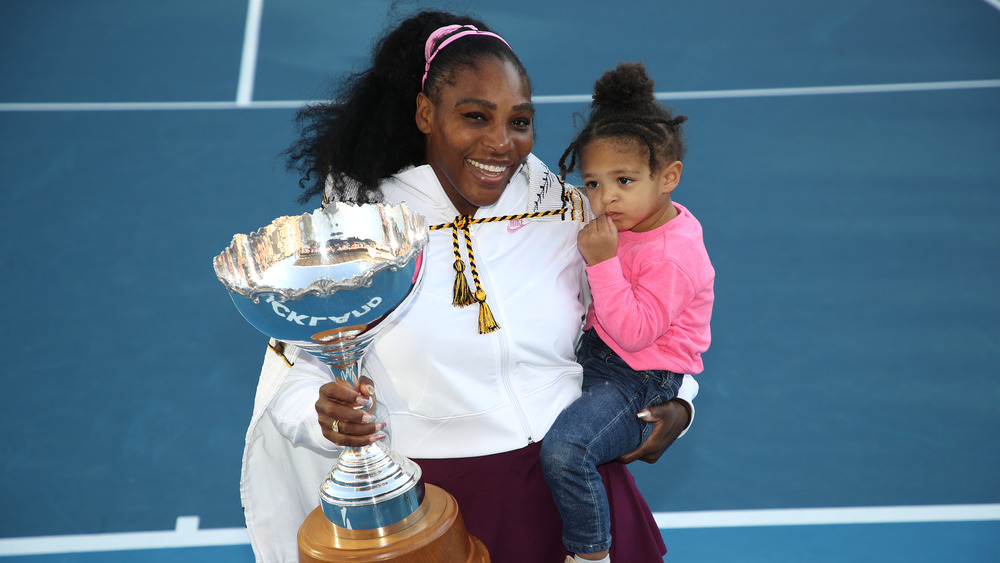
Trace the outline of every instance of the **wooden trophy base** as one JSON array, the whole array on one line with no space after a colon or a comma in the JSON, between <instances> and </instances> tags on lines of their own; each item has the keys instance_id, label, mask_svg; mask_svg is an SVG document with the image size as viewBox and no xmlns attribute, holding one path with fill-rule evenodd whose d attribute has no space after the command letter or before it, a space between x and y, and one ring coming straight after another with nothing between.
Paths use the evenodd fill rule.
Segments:
<instances>
[{"instance_id":1,"label":"wooden trophy base","mask_svg":"<svg viewBox=\"0 0 1000 563\"><path fill-rule=\"evenodd\" d=\"M490 563L489 555L482 542L467 532L456 501L450 494L437 486L426 484L424 500L416 511L402 521L386 527L369 530L351 530L338 527L329 521L319 506L306 517L298 532L299 563L366 562L429 563Z\"/></svg>"}]
</instances>

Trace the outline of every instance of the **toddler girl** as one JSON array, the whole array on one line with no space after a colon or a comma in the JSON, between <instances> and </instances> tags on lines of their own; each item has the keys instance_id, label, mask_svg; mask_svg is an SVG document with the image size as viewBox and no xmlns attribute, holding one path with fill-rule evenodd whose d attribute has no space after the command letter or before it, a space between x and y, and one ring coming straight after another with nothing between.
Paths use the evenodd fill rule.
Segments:
<instances>
[{"instance_id":1,"label":"toddler girl","mask_svg":"<svg viewBox=\"0 0 1000 563\"><path fill-rule=\"evenodd\" d=\"M583 395L560 414L542 444L542 465L563 521L563 544L577 556L566 561L609 561L611 538L608 501L596 467L635 449L649 434L653 426L635 415L646 407L674 399L684 373L697 374L703 370L701 354L709 348L715 272L704 245L700 223L689 210L671 199L680 180L684 150L682 123L688 118L674 115L654 101L653 84L641 63L622 63L595 82L592 110L586 125L559 160L562 178L578 164L583 183L596 217L578 234L578 247L585 259L592 298L577 355L584 371Z\"/></svg>"}]
</instances>

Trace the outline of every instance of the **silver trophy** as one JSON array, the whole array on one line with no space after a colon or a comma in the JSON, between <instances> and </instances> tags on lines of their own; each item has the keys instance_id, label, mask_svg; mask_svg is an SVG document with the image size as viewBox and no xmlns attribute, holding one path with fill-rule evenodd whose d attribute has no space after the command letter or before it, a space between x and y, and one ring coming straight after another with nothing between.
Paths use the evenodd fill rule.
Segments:
<instances>
[{"instance_id":1,"label":"silver trophy","mask_svg":"<svg viewBox=\"0 0 1000 563\"><path fill-rule=\"evenodd\" d=\"M384 328L412 297L422 275L422 252L428 237L423 218L403 206L330 204L327 209L299 216L285 216L249 235L236 234L228 248L214 259L215 272L244 318L267 336L300 347L327 364L336 378L357 387L361 360L377 333ZM424 497L424 489L419 466L378 442L368 446L344 448L336 464L320 488L321 505L326 518L335 525L352 530L369 530L397 523L416 511Z\"/></svg>"}]
</instances>

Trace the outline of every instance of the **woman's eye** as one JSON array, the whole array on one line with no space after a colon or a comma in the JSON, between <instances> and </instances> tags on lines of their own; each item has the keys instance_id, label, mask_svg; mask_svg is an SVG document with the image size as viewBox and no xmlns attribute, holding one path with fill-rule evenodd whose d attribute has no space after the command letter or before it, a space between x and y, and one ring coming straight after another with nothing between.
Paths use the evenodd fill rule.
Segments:
<instances>
[{"instance_id":1,"label":"woman's eye","mask_svg":"<svg viewBox=\"0 0 1000 563\"><path fill-rule=\"evenodd\" d=\"M463 114L463 117L474 120L484 120L485 118L484 114L473 112L469 112L471 113L467 113Z\"/></svg>"},{"instance_id":2,"label":"woman's eye","mask_svg":"<svg viewBox=\"0 0 1000 563\"><path fill-rule=\"evenodd\" d=\"M513 126L520 128L529 128L531 125L531 119L515 119L512 123Z\"/></svg>"}]
</instances>

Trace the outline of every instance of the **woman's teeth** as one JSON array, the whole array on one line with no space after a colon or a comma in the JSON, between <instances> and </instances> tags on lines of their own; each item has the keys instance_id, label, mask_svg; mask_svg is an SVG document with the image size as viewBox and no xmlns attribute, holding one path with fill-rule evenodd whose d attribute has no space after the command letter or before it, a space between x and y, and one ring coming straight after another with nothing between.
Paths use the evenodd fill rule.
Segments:
<instances>
[{"instance_id":1,"label":"woman's teeth","mask_svg":"<svg viewBox=\"0 0 1000 563\"><path fill-rule=\"evenodd\" d=\"M470 159L466 159L470 164L479 169L492 174L500 174L506 170L507 166L490 165L482 163Z\"/></svg>"}]
</instances>

